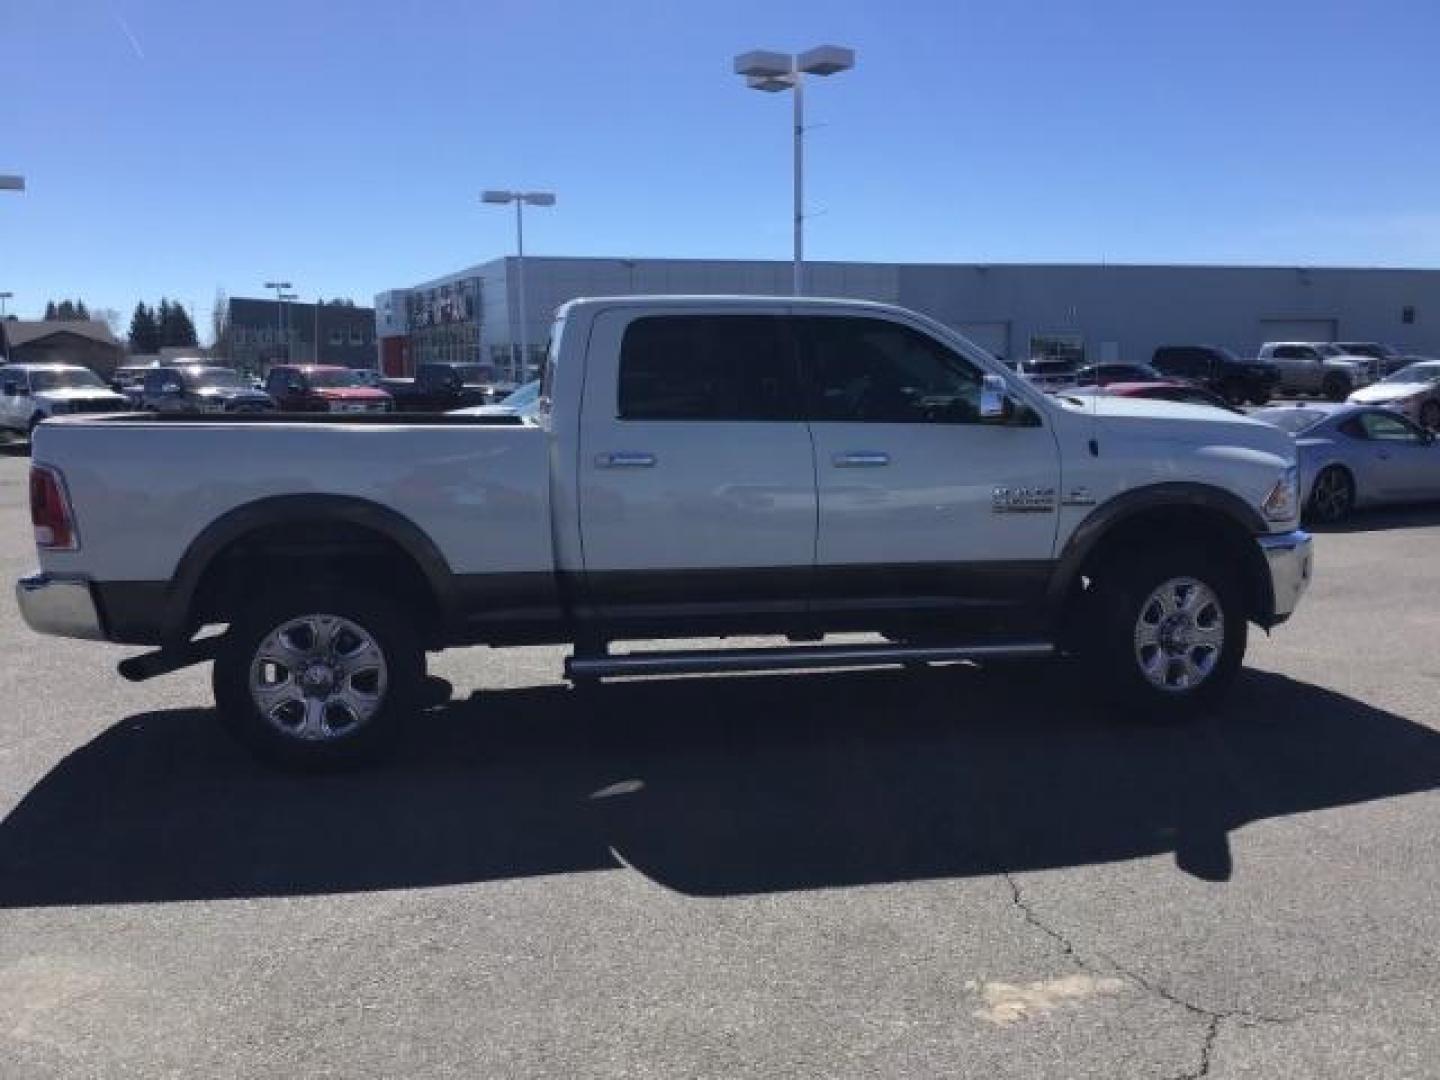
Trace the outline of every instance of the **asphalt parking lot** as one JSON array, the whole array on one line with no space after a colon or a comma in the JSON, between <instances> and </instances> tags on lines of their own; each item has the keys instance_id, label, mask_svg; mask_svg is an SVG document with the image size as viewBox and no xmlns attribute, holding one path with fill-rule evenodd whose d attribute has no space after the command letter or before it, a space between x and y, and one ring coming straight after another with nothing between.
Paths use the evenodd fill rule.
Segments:
<instances>
[{"instance_id":1,"label":"asphalt parking lot","mask_svg":"<svg viewBox=\"0 0 1440 1080\"><path fill-rule=\"evenodd\" d=\"M122 650L30 635L8 596L0 598L0 1069L3 1077L598 1076L657 1077L1434 1077L1440 1061L1440 508L1369 515L1318 539L1316 584L1292 624L1252 640L1249 666L1226 713L1177 729L1126 725L1078 700L1062 667L713 678L621 684L579 701L559 680L559 649L453 652L432 665L457 685L454 703L416 717L420 737L387 770L306 779L264 772L219 735L203 668L132 686L112 672ZM0 569L7 581L32 567L23 454L0 455Z\"/></svg>"}]
</instances>

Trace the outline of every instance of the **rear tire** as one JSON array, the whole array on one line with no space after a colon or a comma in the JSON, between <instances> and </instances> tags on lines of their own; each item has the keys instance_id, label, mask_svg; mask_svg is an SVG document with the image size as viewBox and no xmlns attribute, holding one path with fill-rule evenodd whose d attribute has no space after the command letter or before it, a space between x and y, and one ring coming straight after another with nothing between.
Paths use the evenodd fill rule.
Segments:
<instances>
[{"instance_id":1,"label":"rear tire","mask_svg":"<svg viewBox=\"0 0 1440 1080\"><path fill-rule=\"evenodd\" d=\"M1432 401L1425 402L1421 409L1419 415L1419 420L1422 425L1429 430L1434 431L1440 430L1440 401Z\"/></svg>"},{"instance_id":2,"label":"rear tire","mask_svg":"<svg viewBox=\"0 0 1440 1080\"><path fill-rule=\"evenodd\" d=\"M1221 384L1220 393L1227 403L1237 408L1245 403L1246 397L1246 390L1244 384L1239 379L1229 379Z\"/></svg>"},{"instance_id":3,"label":"rear tire","mask_svg":"<svg viewBox=\"0 0 1440 1080\"><path fill-rule=\"evenodd\" d=\"M288 768L325 768L377 760L385 755L424 700L425 653L412 621L384 596L335 588L312 588L261 596L233 622L213 666L213 689L222 724L234 737L266 762Z\"/></svg>"},{"instance_id":4,"label":"rear tire","mask_svg":"<svg viewBox=\"0 0 1440 1080\"><path fill-rule=\"evenodd\" d=\"M1269 390L1262 388L1253 393L1250 397L1251 404L1258 407L1263 407L1269 404L1271 398L1271 394Z\"/></svg>"},{"instance_id":5,"label":"rear tire","mask_svg":"<svg viewBox=\"0 0 1440 1080\"><path fill-rule=\"evenodd\" d=\"M1229 690L1242 664L1248 640L1248 624L1239 581L1231 566L1199 549L1183 547L1111 563L1097 575L1088 663L1101 695L1142 719L1160 722L1185 718L1215 703Z\"/></svg>"},{"instance_id":6,"label":"rear tire","mask_svg":"<svg viewBox=\"0 0 1440 1080\"><path fill-rule=\"evenodd\" d=\"M1333 374L1325 377L1322 386L1323 397L1332 402L1343 402L1351 391L1350 381L1341 375Z\"/></svg>"}]
</instances>

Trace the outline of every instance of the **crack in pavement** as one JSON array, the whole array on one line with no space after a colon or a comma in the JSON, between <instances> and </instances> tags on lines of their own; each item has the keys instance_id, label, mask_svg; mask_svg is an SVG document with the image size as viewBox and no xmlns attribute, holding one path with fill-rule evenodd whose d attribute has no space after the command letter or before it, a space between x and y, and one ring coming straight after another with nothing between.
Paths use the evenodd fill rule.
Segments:
<instances>
[{"instance_id":1,"label":"crack in pavement","mask_svg":"<svg viewBox=\"0 0 1440 1080\"><path fill-rule=\"evenodd\" d=\"M1147 992L1203 1021L1204 1029L1196 1069L1174 1075L1170 1080L1199 1080L1209 1075L1214 1050L1222 1023L1232 1019L1251 1025L1276 1025L1294 1022L1304 1015L1280 1016L1257 1013L1247 1010L1215 1010L1186 999L1167 987L1118 962L1107 954L1097 953L1099 964L1082 955L1074 942L1061 931L1040 917L1029 902L1023 890L1013 874L1006 872L1001 875L1010 888L1012 905L1019 912L1026 923L1056 943L1062 953L1078 967L1092 974L1115 973Z\"/></svg>"}]
</instances>

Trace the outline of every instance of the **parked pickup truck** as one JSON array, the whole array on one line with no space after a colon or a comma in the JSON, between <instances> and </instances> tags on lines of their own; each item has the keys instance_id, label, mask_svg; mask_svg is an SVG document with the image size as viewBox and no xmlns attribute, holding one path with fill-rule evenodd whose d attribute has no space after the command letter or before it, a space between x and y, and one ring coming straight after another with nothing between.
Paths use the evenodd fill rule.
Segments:
<instances>
[{"instance_id":1,"label":"parked pickup truck","mask_svg":"<svg viewBox=\"0 0 1440 1080\"><path fill-rule=\"evenodd\" d=\"M491 366L478 364L422 363L417 367L414 379L385 379L379 385L395 398L396 410L410 412L443 412L458 408L491 404L495 398L492 389L495 382L495 371Z\"/></svg>"},{"instance_id":2,"label":"parked pickup truck","mask_svg":"<svg viewBox=\"0 0 1440 1080\"><path fill-rule=\"evenodd\" d=\"M0 365L0 428L17 433L31 433L42 421L51 417L82 412L116 412L133 408L129 398L112 390L90 369L76 365L34 363Z\"/></svg>"},{"instance_id":3,"label":"parked pickup truck","mask_svg":"<svg viewBox=\"0 0 1440 1080\"><path fill-rule=\"evenodd\" d=\"M1322 342L1270 342L1260 347L1259 362L1273 363L1278 376L1277 393L1299 393L1322 396L1331 401L1343 401L1350 393L1375 381L1378 364L1372 357L1348 354L1334 344Z\"/></svg>"},{"instance_id":4,"label":"parked pickup truck","mask_svg":"<svg viewBox=\"0 0 1440 1080\"><path fill-rule=\"evenodd\" d=\"M1311 539L1300 530L1295 447L1282 430L1206 407L1115 397L1051 398L939 323L891 306L839 300L671 297L577 300L562 307L552 329L539 420L464 416L140 416L63 419L38 430L31 477L32 517L42 570L18 583L19 606L36 631L156 648L121 662L121 673L137 680L213 657L213 688L224 723L259 752L293 764L375 753L406 726L424 692L425 652L460 645L573 644L566 675L584 685L616 676L1078 656L1075 672L1138 710L1161 717L1215 701L1232 681L1245 653L1248 623L1273 628L1293 612L1311 574ZM748 634L787 635L793 644L774 647L615 652L617 641ZM813 643L842 630L876 632L874 643Z\"/></svg>"}]
</instances>

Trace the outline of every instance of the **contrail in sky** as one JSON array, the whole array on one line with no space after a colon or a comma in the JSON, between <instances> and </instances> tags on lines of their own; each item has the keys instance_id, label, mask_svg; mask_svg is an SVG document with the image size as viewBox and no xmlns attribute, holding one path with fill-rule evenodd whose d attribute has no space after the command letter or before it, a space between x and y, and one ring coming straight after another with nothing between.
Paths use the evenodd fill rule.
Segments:
<instances>
[{"instance_id":1,"label":"contrail in sky","mask_svg":"<svg viewBox=\"0 0 1440 1080\"><path fill-rule=\"evenodd\" d=\"M137 57L142 60L146 60L144 52L137 38L128 25L115 4L112 1L109 5L114 19L129 41Z\"/></svg>"}]
</instances>

